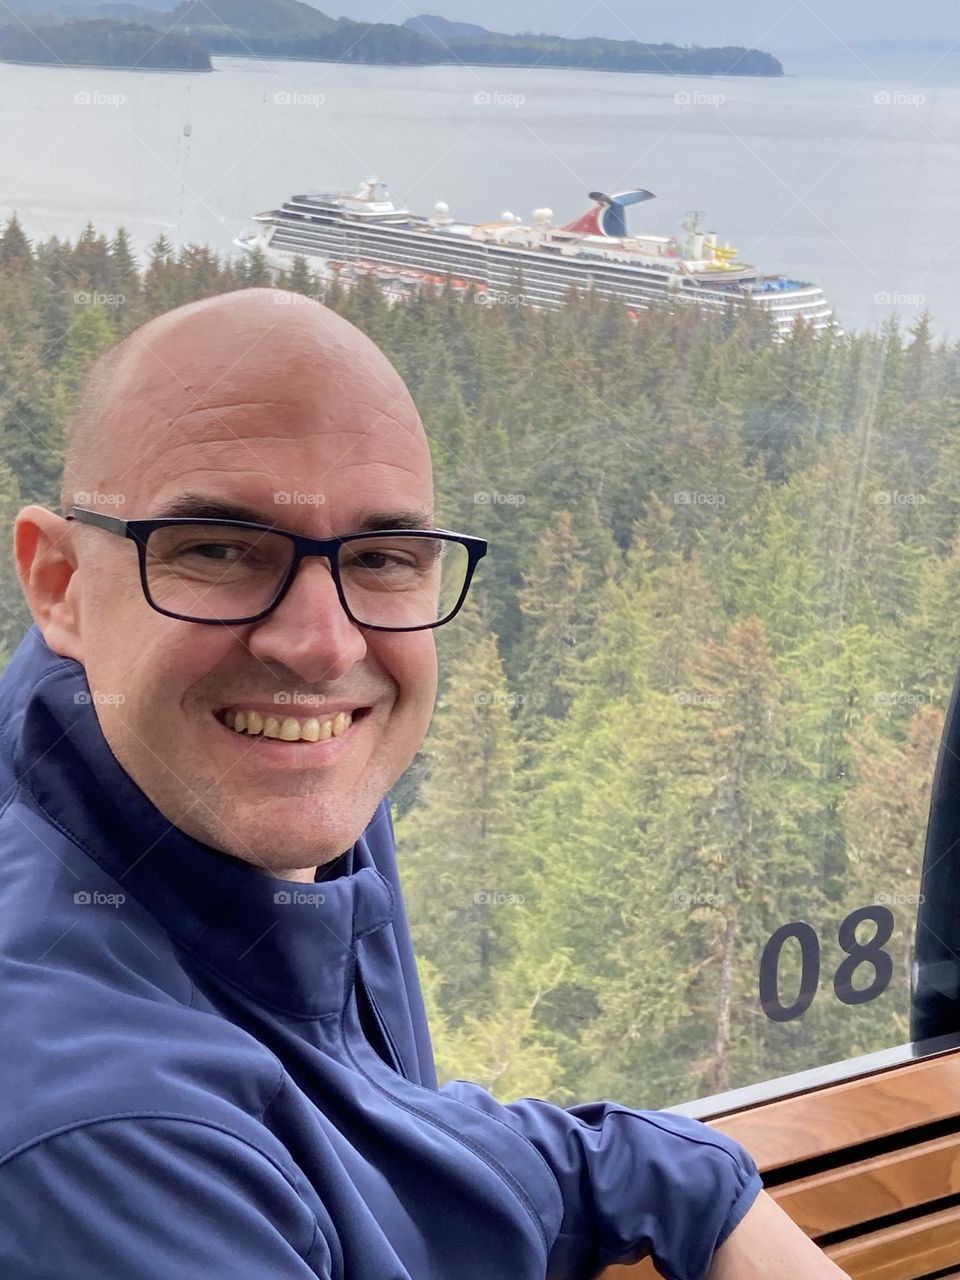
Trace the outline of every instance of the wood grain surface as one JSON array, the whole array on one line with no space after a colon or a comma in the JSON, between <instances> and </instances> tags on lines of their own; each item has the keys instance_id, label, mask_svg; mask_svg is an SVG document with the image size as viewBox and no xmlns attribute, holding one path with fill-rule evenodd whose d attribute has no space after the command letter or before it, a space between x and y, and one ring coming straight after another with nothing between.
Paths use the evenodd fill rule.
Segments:
<instances>
[{"instance_id":1,"label":"wood grain surface","mask_svg":"<svg viewBox=\"0 0 960 1280\"><path fill-rule=\"evenodd\" d=\"M855 1280L918 1280L956 1267L950 1274L960 1277L960 1205L944 1205L946 1198L960 1195L960 1132L931 1133L923 1128L935 1123L960 1130L960 1049L762 1104L706 1121L713 1127L741 1142L754 1156L762 1174L777 1174L770 1193L812 1239L827 1240L825 1251ZM635 1265L607 1267L601 1280L656 1280L658 1273L649 1259ZM840 1243L829 1244L830 1233L858 1229L863 1230ZM911 1215L904 1221L878 1227L879 1220L905 1211ZM880 1142L882 1150L864 1150L864 1144ZM798 1164L800 1177L790 1178L790 1169ZM828 1167L815 1169L821 1158Z\"/></svg>"}]
</instances>

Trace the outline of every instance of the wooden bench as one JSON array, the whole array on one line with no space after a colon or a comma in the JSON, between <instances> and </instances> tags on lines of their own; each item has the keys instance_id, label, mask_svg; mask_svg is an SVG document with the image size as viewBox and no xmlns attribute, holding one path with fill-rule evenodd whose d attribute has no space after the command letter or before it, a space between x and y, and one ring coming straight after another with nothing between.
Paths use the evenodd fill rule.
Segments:
<instances>
[{"instance_id":1,"label":"wooden bench","mask_svg":"<svg viewBox=\"0 0 960 1280\"><path fill-rule=\"evenodd\" d=\"M703 1120L741 1142L755 1157L769 1192L812 1239L855 1280L921 1280L960 1275L960 1036L954 1035L873 1055L671 1109ZM649 1259L631 1266L613 1266L602 1272L604 1280L653 1280L658 1274Z\"/></svg>"}]
</instances>

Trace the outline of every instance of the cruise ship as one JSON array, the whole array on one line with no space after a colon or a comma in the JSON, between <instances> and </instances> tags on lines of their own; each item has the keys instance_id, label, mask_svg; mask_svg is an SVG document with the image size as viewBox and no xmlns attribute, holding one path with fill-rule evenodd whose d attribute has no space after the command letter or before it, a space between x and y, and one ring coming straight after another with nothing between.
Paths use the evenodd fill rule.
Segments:
<instances>
[{"instance_id":1,"label":"cruise ship","mask_svg":"<svg viewBox=\"0 0 960 1280\"><path fill-rule=\"evenodd\" d=\"M833 312L819 286L782 275L767 274L738 259L736 249L718 243L716 233L701 230L699 213L685 221L683 239L628 230L626 208L656 198L649 190L635 189L611 195L589 192L593 205L585 214L559 227L550 208L536 208L529 224L508 210L495 221L474 224L456 219L445 202L439 201L430 215L417 215L392 200L385 183L371 176L356 191L294 195L279 208L256 214L257 231L237 237L234 244L250 253L261 251L271 270L290 270L297 256L303 256L325 283L338 278L347 289L363 274L380 280L390 302L428 286L445 284L481 303L515 302L542 308L562 305L572 285L620 297L633 313L659 301L696 304L720 310L733 305L759 307L768 314L776 337L784 338L799 317L819 332L833 323Z\"/></svg>"}]
</instances>

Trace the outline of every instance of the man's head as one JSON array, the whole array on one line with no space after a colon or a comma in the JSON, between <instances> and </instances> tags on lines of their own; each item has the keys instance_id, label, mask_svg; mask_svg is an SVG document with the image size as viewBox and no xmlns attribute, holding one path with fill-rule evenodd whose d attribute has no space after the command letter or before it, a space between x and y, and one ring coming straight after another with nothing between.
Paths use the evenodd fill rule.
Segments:
<instances>
[{"instance_id":1,"label":"man's head","mask_svg":"<svg viewBox=\"0 0 960 1280\"><path fill-rule=\"evenodd\" d=\"M141 591L135 543L32 506L17 517L16 550L21 578L33 616L51 649L84 665L104 736L122 766L170 822L194 837L277 875L311 879L314 867L349 849L416 752L427 730L436 694L436 650L431 630L395 633L361 630L343 613L326 559L308 558L275 611L252 625L212 626L167 618L150 607ZM130 520L163 516L187 496L244 510L247 518L319 539L361 530L368 519L419 512L432 525L432 476L427 439L410 395L390 361L361 332L320 304L278 290L252 289L191 304L151 320L98 362L81 401L64 471L63 509L86 506ZM283 717L331 719L339 708L365 708L342 737L318 744L254 740L227 727L230 711L254 710Z\"/></svg>"}]
</instances>

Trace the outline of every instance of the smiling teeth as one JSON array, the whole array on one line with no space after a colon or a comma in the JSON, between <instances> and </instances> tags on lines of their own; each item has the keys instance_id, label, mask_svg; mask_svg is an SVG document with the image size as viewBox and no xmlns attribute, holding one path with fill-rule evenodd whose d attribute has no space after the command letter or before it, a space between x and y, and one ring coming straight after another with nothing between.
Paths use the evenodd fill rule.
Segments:
<instances>
[{"instance_id":1,"label":"smiling teeth","mask_svg":"<svg viewBox=\"0 0 960 1280\"><path fill-rule=\"evenodd\" d=\"M239 711L232 709L226 712L223 718L225 724L236 732L293 742L300 741L316 742L343 735L353 722L352 713L341 711L334 718L321 721L316 718L300 719L290 716L283 718L270 716L264 717L256 711Z\"/></svg>"}]
</instances>

